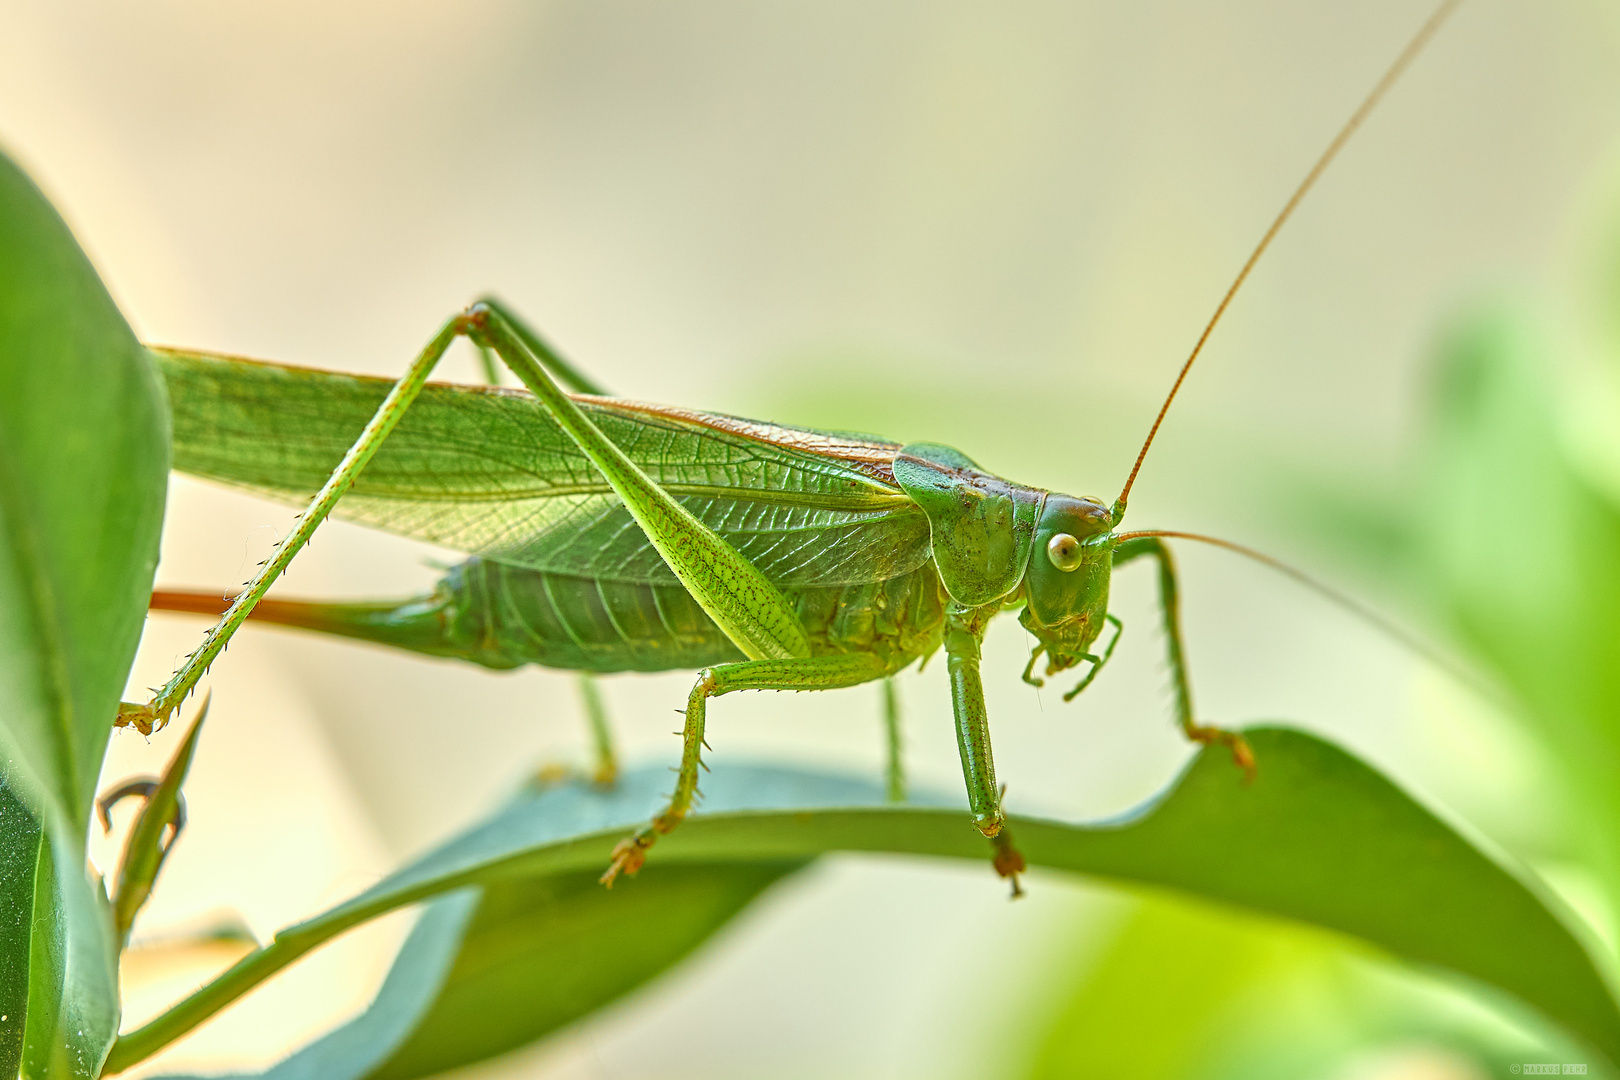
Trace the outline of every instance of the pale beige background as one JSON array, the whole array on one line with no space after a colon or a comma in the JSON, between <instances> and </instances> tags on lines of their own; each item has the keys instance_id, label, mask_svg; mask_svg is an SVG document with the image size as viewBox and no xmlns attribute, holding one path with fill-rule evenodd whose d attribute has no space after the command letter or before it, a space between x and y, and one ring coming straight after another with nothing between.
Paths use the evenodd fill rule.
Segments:
<instances>
[{"instance_id":1,"label":"pale beige background","mask_svg":"<svg viewBox=\"0 0 1620 1080\"><path fill-rule=\"evenodd\" d=\"M441 319L485 289L498 290L611 387L633 396L760 417L949 442L1019 480L1112 498L1171 374L1225 285L1292 185L1427 11L1422 2L836 3L97 4L11 0L0 36L0 138L62 207L143 337L306 364L395 374ZM1584 0L1470 0L1300 213L1215 339L1136 490L1130 525L1206 529L1326 566L1282 531L1280 468L1369 476L1398 457L1419 409L1426 352L1446 319L1497 288L1556 291L1571 272L1620 134L1620 22L1610 6ZM1073 962L1116 904L1105 891L1039 876L1018 906L978 867L853 858L830 862L771 897L695 963L607 1016L479 1076L973 1076L993 1073L997 1016L1036 1011L1048 966ZM138 933L157 936L220 910L239 911L261 935L344 896L480 811L538 762L579 760L583 744L569 681L541 671L504 676L250 629L215 669L215 712L190 785L193 822ZM1192 669L1203 715L1220 722L1289 717L1342 740L1498 836L1536 828L1546 801L1522 746L1408 655L1282 581L1215 553L1184 553ZM1027 642L1011 618L992 632L985 657L999 765L1014 807L1096 816L1123 811L1164 784L1188 752L1170 730L1147 574L1125 573L1116 587L1128 634L1113 668L1074 706L1017 682ZM362 1005L407 921L398 918L319 955L174 1048L162 1067L260 1063ZM711 716L715 755L877 769L876 692L726 700ZM159 579L168 585L234 586L288 524L288 511L177 479ZM438 552L334 524L295 565L286 594L388 595L426 586ZM960 784L942 670L904 679L913 776L953 790ZM688 675L607 684L628 757L672 762L671 717ZM154 619L135 681L157 683L202 627ZM108 778L155 767L174 742L117 736ZM201 973L130 980L132 1014L151 1012ZM1001 987L989 1001L965 991L969 978Z\"/></svg>"}]
</instances>

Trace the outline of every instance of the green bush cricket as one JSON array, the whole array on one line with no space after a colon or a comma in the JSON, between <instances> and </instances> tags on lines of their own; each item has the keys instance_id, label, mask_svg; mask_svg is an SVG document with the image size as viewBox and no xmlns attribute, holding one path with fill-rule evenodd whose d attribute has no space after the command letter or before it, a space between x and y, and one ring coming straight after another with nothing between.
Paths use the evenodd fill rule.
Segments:
<instances>
[{"instance_id":1,"label":"green bush cricket","mask_svg":"<svg viewBox=\"0 0 1620 1080\"><path fill-rule=\"evenodd\" d=\"M1256 766L1241 736L1196 721L1185 660L1173 560L1163 531L1119 532L1133 484L1172 402L1233 297L1306 193L1455 5L1446 0L1422 27L1307 174L1240 270L1180 370L1113 502L1035 489L995 476L952 447L813 431L609 398L497 300L483 300L447 321L397 382L330 374L177 349L159 350L175 417L175 468L300 503L318 489L294 529L151 702L123 706L118 721L148 733L164 724L246 619L253 616L503 668L532 663L589 673L701 668L686 705L679 779L664 810L616 848L603 883L639 869L655 839L677 827L697 797L708 698L744 689L823 690L884 679L944 647L958 744L973 824L993 844L995 869L1017 887L1023 860L1005 830L980 673L979 643L993 616L1012 609L1037 642L1023 678L1090 665L1066 701L1091 683L1111 655L1121 627L1107 611L1112 568L1149 556L1156 562L1177 722L1190 740L1224 744L1246 772ZM333 509L347 518L470 552L430 596L390 603L316 604L264 600L265 592ZM432 369L460 336L498 358L528 392L426 383ZM159 592L154 608L219 612L212 598ZM613 771L605 738L599 738L600 775ZM891 791L899 791L898 764L891 762Z\"/></svg>"}]
</instances>

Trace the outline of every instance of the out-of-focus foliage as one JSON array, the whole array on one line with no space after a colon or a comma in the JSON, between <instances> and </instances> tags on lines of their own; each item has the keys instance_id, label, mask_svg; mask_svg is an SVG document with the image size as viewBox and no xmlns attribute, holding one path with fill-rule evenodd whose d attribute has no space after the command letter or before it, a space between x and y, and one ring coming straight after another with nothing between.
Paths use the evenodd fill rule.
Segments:
<instances>
[{"instance_id":1,"label":"out-of-focus foliage","mask_svg":"<svg viewBox=\"0 0 1620 1080\"><path fill-rule=\"evenodd\" d=\"M1504 1075L1511 1063L1555 1057L1584 1062L1586 1054L1565 1042L1552 1048L1510 1025L1457 990L1444 991L1330 935L1162 897L1142 899L1109 938L1100 955L1074 958L1080 976L1067 999L1056 1002L1027 1074L1041 1079L1131 1074L1149 1080L1285 1080L1336 1075L1347 1063L1383 1054L1411 1059L1417 1076L1416 1062L1446 1062L1459 1069L1477 1061Z\"/></svg>"}]
</instances>

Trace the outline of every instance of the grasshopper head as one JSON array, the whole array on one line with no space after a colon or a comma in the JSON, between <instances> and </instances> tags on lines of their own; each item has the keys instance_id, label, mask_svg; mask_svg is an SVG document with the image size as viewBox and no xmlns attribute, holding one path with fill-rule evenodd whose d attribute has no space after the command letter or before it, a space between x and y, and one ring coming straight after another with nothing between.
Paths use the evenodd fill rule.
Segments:
<instances>
[{"instance_id":1,"label":"grasshopper head","mask_svg":"<svg viewBox=\"0 0 1620 1080\"><path fill-rule=\"evenodd\" d=\"M1075 665L1085 658L1103 627L1108 602L1114 542L1111 511L1102 501L1053 493L1047 496L1038 519L1025 582L1027 602L1019 620L1038 640L1048 659L1046 674L1051 675Z\"/></svg>"}]
</instances>

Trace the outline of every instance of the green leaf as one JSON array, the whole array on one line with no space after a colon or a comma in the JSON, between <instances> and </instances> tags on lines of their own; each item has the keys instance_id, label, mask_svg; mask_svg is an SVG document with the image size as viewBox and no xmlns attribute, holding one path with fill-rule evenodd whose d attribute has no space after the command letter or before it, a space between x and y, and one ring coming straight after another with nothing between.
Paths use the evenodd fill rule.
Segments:
<instances>
[{"instance_id":1,"label":"green leaf","mask_svg":"<svg viewBox=\"0 0 1620 1080\"><path fill-rule=\"evenodd\" d=\"M356 1080L368 1074L400 1047L431 1006L444 985L480 896L479 889L466 889L438 899L426 908L407 940L372 1005L356 1019L327 1034L260 1075L275 1080ZM510 1002L503 1009L513 1011Z\"/></svg>"},{"instance_id":2,"label":"green leaf","mask_svg":"<svg viewBox=\"0 0 1620 1080\"><path fill-rule=\"evenodd\" d=\"M1157 898L1148 900L1125 923L1067 997L1039 1044L1028 1073L1031 1080L1058 1080L1066 1077L1119 1075L1144 1080L1174 1080L1192 1072L1194 1065L1209 1054L1210 1032L1231 1019L1233 999L1249 992L1275 969L1292 944L1287 937L1257 931L1254 920L1233 920L1211 912Z\"/></svg>"},{"instance_id":3,"label":"green leaf","mask_svg":"<svg viewBox=\"0 0 1620 1080\"><path fill-rule=\"evenodd\" d=\"M0 1076L46 1077L95 1075L117 1023L115 954L108 934L105 906L82 872L82 860L59 860L51 836L16 789L16 783L0 769Z\"/></svg>"},{"instance_id":4,"label":"green leaf","mask_svg":"<svg viewBox=\"0 0 1620 1080\"><path fill-rule=\"evenodd\" d=\"M37 798L76 835L84 834L109 730L139 639L156 562L168 466L166 402L154 367L61 219L16 166L0 156L0 462L0 671L0 698L8 705L0 727L0 741Z\"/></svg>"},{"instance_id":5,"label":"green leaf","mask_svg":"<svg viewBox=\"0 0 1620 1080\"><path fill-rule=\"evenodd\" d=\"M45 826L32 913L25 1069L27 1075L95 1075L117 1027L116 958L104 901L85 876L84 843L91 803L109 732L139 639L156 560L168 464L168 421L162 388L149 354L140 346L62 220L25 176L0 154L0 681L0 755L11 784Z\"/></svg>"},{"instance_id":6,"label":"green leaf","mask_svg":"<svg viewBox=\"0 0 1620 1080\"><path fill-rule=\"evenodd\" d=\"M23 1077L35 1080L63 1077L96 1077L116 1031L119 1018L116 945L105 895L86 878L81 849L64 856L52 830L46 829L36 869L30 959L29 1001L26 1020Z\"/></svg>"},{"instance_id":7,"label":"green leaf","mask_svg":"<svg viewBox=\"0 0 1620 1080\"><path fill-rule=\"evenodd\" d=\"M113 910L115 931L121 948L127 941L134 919L149 897L168 851L163 839L164 833L172 828L170 843L177 837L180 825L180 790L189 770L208 707L207 699L154 790L147 796L131 830L119 865Z\"/></svg>"},{"instance_id":8,"label":"green leaf","mask_svg":"<svg viewBox=\"0 0 1620 1080\"><path fill-rule=\"evenodd\" d=\"M1400 957L1456 972L1521 998L1614 1059L1620 1056L1620 1014L1605 977L1555 903L1487 856L1369 767L1329 743L1288 729L1257 728L1248 733L1259 762L1259 779L1247 786L1223 753L1201 752L1169 792L1128 821L1095 826L1015 817L1011 831L1032 866L1091 874L1124 882L1161 886L1355 935ZM628 775L611 794L562 787L523 800L329 912L291 928L174 1009L119 1040L108 1068L125 1068L154 1052L296 958L355 925L411 902L469 886L600 870L613 844L644 819L668 781L664 771ZM889 806L879 785L779 769L728 767L708 778L706 810L659 843L643 876L650 881L682 864L805 859L833 850L887 851L968 858L989 864L990 846L968 826L961 809L932 805Z\"/></svg>"},{"instance_id":9,"label":"green leaf","mask_svg":"<svg viewBox=\"0 0 1620 1080\"><path fill-rule=\"evenodd\" d=\"M1570 454L1565 422L1549 374L1558 369L1546 331L1522 311L1503 309L1469 321L1445 343L1434 419L1418 472L1425 484L1416 519L1418 572L1414 577L1426 582L1433 607L1467 648L1497 672L1528 715L1534 731L1556 757L1566 797L1573 796L1586 860L1605 881L1611 898L1620 897L1620 744L1620 624L1620 510Z\"/></svg>"},{"instance_id":10,"label":"green leaf","mask_svg":"<svg viewBox=\"0 0 1620 1080\"><path fill-rule=\"evenodd\" d=\"M801 860L670 866L644 880L622 883L610 891L600 886L598 870L487 885L441 993L405 1044L372 1076L373 1080L401 1080L430 1075L523 1046L619 998L663 972L703 943L775 882L804 865ZM402 961L413 951L408 941Z\"/></svg>"},{"instance_id":11,"label":"green leaf","mask_svg":"<svg viewBox=\"0 0 1620 1080\"><path fill-rule=\"evenodd\" d=\"M1045 959L1052 981L1036 983L1057 1008L1027 1040L1033 1051L1026 1076L1031 1080L1129 1075L1134 1080L1272 1080L1364 1074L1352 1064L1373 1048L1393 1045L1443 1047L1486 1068L1486 1076L1508 1076L1511 1061L1581 1060L1585 1055L1521 1008L1489 1012L1460 999L1454 988L1375 959L1349 941L1306 927L1159 894L1138 899L1099 951L1094 927L1072 954ZM1591 1076L1613 1075L1593 1062Z\"/></svg>"},{"instance_id":12,"label":"green leaf","mask_svg":"<svg viewBox=\"0 0 1620 1080\"><path fill-rule=\"evenodd\" d=\"M259 1075L266 1080L400 1080L439 1073L526 1045L643 985L693 951L775 882L805 864L792 861L673 866L645 880L627 883L610 892L599 885L595 871L502 882L452 893L430 903L413 929L371 1006L364 1013Z\"/></svg>"},{"instance_id":13,"label":"green leaf","mask_svg":"<svg viewBox=\"0 0 1620 1080\"><path fill-rule=\"evenodd\" d=\"M0 772L0 1077L15 1077L21 1065L28 1000L36 869L42 841L41 823Z\"/></svg>"}]
</instances>

